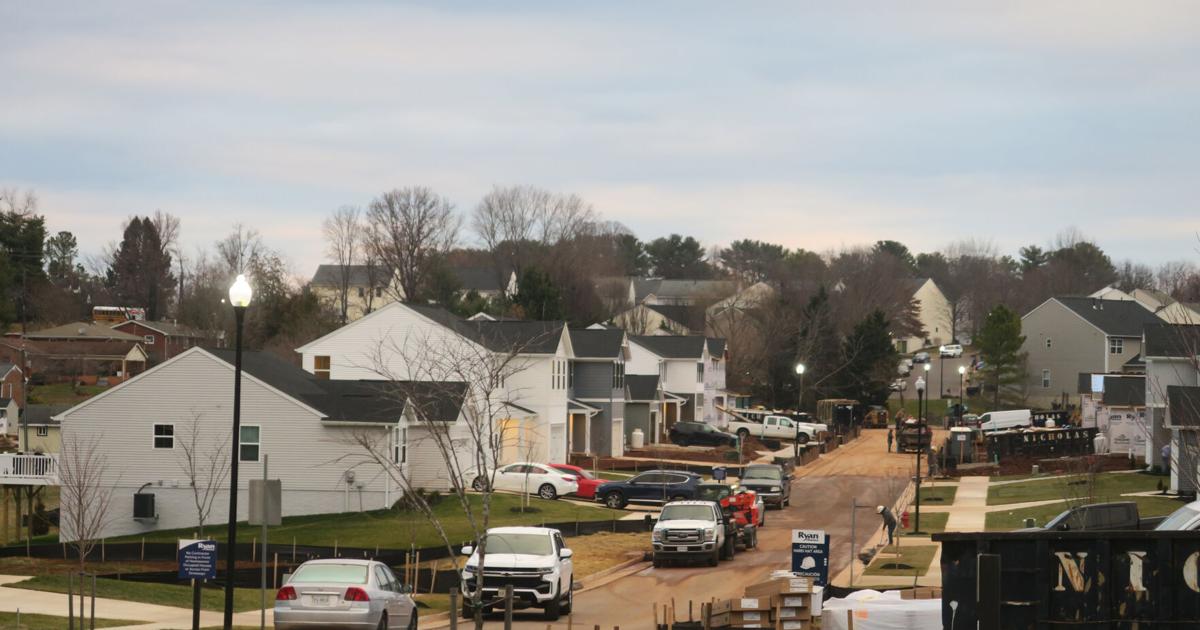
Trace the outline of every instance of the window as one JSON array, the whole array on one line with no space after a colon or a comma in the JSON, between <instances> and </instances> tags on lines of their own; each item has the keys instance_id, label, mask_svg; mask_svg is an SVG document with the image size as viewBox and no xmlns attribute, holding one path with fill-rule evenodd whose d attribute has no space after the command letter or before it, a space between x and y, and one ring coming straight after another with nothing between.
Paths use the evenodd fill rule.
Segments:
<instances>
[{"instance_id":1,"label":"window","mask_svg":"<svg viewBox=\"0 0 1200 630\"><path fill-rule=\"evenodd\" d=\"M612 385L613 389L620 389L624 387L625 375L625 364L619 361L613 363L613 374Z\"/></svg>"},{"instance_id":2,"label":"window","mask_svg":"<svg viewBox=\"0 0 1200 630\"><path fill-rule=\"evenodd\" d=\"M374 290L374 297L377 298L382 298L383 291L382 287L376 287Z\"/></svg>"},{"instance_id":3,"label":"window","mask_svg":"<svg viewBox=\"0 0 1200 630\"><path fill-rule=\"evenodd\" d=\"M39 437L48 437L48 431L49 427L45 426L38 426L36 429L36 435Z\"/></svg>"},{"instance_id":4,"label":"window","mask_svg":"<svg viewBox=\"0 0 1200 630\"><path fill-rule=\"evenodd\" d=\"M393 432L393 463L402 465L406 463L407 459L407 427L396 427Z\"/></svg>"},{"instance_id":5,"label":"window","mask_svg":"<svg viewBox=\"0 0 1200 630\"><path fill-rule=\"evenodd\" d=\"M144 343L147 345L155 345L155 339L154 335L149 334L143 336Z\"/></svg>"},{"instance_id":6,"label":"window","mask_svg":"<svg viewBox=\"0 0 1200 630\"><path fill-rule=\"evenodd\" d=\"M1050 389L1051 371L1048 369L1043 369L1041 375L1041 384L1042 388L1046 389Z\"/></svg>"},{"instance_id":7,"label":"window","mask_svg":"<svg viewBox=\"0 0 1200 630\"><path fill-rule=\"evenodd\" d=\"M1046 338L1045 343L1045 347L1048 349L1052 348L1052 339L1050 338Z\"/></svg>"},{"instance_id":8,"label":"window","mask_svg":"<svg viewBox=\"0 0 1200 630\"><path fill-rule=\"evenodd\" d=\"M364 287L357 287L357 295L360 299L365 297L365 292Z\"/></svg>"},{"instance_id":9,"label":"window","mask_svg":"<svg viewBox=\"0 0 1200 630\"><path fill-rule=\"evenodd\" d=\"M314 374L317 378L326 380L330 379L331 367L331 358L328 356L314 356Z\"/></svg>"},{"instance_id":10,"label":"window","mask_svg":"<svg viewBox=\"0 0 1200 630\"><path fill-rule=\"evenodd\" d=\"M153 424L154 448L163 449L173 449L174 445L174 428L173 424Z\"/></svg>"},{"instance_id":11,"label":"window","mask_svg":"<svg viewBox=\"0 0 1200 630\"><path fill-rule=\"evenodd\" d=\"M702 384L704 373L704 365L702 362L697 364L697 382Z\"/></svg>"},{"instance_id":12,"label":"window","mask_svg":"<svg viewBox=\"0 0 1200 630\"><path fill-rule=\"evenodd\" d=\"M239 454L239 461L248 462L255 462L259 461L260 448L261 444L261 435L259 426L251 425L240 427Z\"/></svg>"},{"instance_id":13,"label":"window","mask_svg":"<svg viewBox=\"0 0 1200 630\"><path fill-rule=\"evenodd\" d=\"M1118 355L1123 353L1123 339L1119 338L1109 338L1109 350L1110 354L1114 354Z\"/></svg>"}]
</instances>

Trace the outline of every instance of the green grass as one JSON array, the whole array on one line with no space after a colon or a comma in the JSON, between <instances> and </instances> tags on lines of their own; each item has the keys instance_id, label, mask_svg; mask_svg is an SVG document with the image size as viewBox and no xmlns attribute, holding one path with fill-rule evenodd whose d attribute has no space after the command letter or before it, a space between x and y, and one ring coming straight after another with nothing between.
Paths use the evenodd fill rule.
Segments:
<instances>
[{"instance_id":1,"label":"green grass","mask_svg":"<svg viewBox=\"0 0 1200 630\"><path fill-rule=\"evenodd\" d=\"M884 576L904 576L925 575L938 548L938 545L917 545L907 546L901 545L898 549L893 546L885 547L865 571L865 575ZM882 565L896 563L911 565L913 569L882 569ZM890 556L898 551L900 557L890 557ZM881 557L885 555L889 557Z\"/></svg>"},{"instance_id":2,"label":"green grass","mask_svg":"<svg viewBox=\"0 0 1200 630\"><path fill-rule=\"evenodd\" d=\"M622 481L627 480L634 476L633 473L624 473L608 471L595 472L596 476L602 479L612 481Z\"/></svg>"},{"instance_id":3,"label":"green grass","mask_svg":"<svg viewBox=\"0 0 1200 630\"><path fill-rule=\"evenodd\" d=\"M949 512L926 512L921 515L921 531L923 536L932 533L937 533L945 531L945 527L949 516ZM912 525L915 525L915 519L910 511L910 527L899 531L901 535L913 535Z\"/></svg>"},{"instance_id":4,"label":"green grass","mask_svg":"<svg viewBox=\"0 0 1200 630\"><path fill-rule=\"evenodd\" d=\"M20 624L17 623L17 612L0 612L0 628L7 630L60 630L68 626L66 617L36 614L20 614ZM132 625L140 622L127 620L104 619L96 618L95 627L100 628Z\"/></svg>"},{"instance_id":5,"label":"green grass","mask_svg":"<svg viewBox=\"0 0 1200 630\"><path fill-rule=\"evenodd\" d=\"M379 510L370 512L289 517L283 519L282 525L271 528L269 536L275 544L290 544L294 537L297 544L325 546L398 548L439 546L444 543L426 517L415 511ZM544 522L562 522L608 520L625 516L625 512L561 501L548 501L536 498L529 499L532 512L520 513L512 511L522 503L518 495L498 493L492 496L490 526L539 525ZM474 540L474 533L456 497L446 496L433 509L452 544ZM146 542L173 542L181 538L191 538L194 528L153 532L145 536ZM257 533L257 528L247 526L238 537L240 542L249 542ZM225 541L225 531L222 525L205 532L214 540ZM470 495L470 499L478 517L482 496ZM142 539L141 534L114 540L117 542L136 542Z\"/></svg>"},{"instance_id":6,"label":"green grass","mask_svg":"<svg viewBox=\"0 0 1200 630\"><path fill-rule=\"evenodd\" d=\"M1056 500L1070 500L1086 497L1087 487L1085 474L1072 476L995 486L989 487L987 505L1003 505L1033 501ZM1097 475L1092 495L1097 502L1122 500L1121 495L1126 493L1156 490L1159 482L1165 480L1163 476L1139 473L1103 473Z\"/></svg>"},{"instance_id":7,"label":"green grass","mask_svg":"<svg viewBox=\"0 0 1200 630\"><path fill-rule=\"evenodd\" d=\"M1041 526L1071 506L1067 501L1042 506L990 512L985 516L985 529L989 531L1007 531L1025 527L1024 519L1033 517L1035 526ZM1172 498L1139 496L1125 498L1135 501L1138 505L1140 517L1166 516L1185 503Z\"/></svg>"},{"instance_id":8,"label":"green grass","mask_svg":"<svg viewBox=\"0 0 1200 630\"><path fill-rule=\"evenodd\" d=\"M445 612L449 610L449 594L420 594L414 596L419 608L419 614L424 615L436 614L441 612Z\"/></svg>"},{"instance_id":9,"label":"green grass","mask_svg":"<svg viewBox=\"0 0 1200 630\"><path fill-rule=\"evenodd\" d=\"M1054 476L1056 475L1053 473L1043 473L1045 472L1036 474L1028 473L1023 474L1003 475L990 476L988 481L1007 481L1030 480L1047 477Z\"/></svg>"},{"instance_id":10,"label":"green grass","mask_svg":"<svg viewBox=\"0 0 1200 630\"><path fill-rule=\"evenodd\" d=\"M98 597L185 608L190 608L192 600L192 589L190 585L183 584L179 585L133 582L110 579L96 579L96 593ZM66 575L43 575L10 585L14 587L47 592L67 593L68 587ZM235 589L235 611L259 610L260 602L260 590L256 589ZM216 588L203 588L201 594L201 607L206 610L223 610L224 600L223 590Z\"/></svg>"},{"instance_id":11,"label":"green grass","mask_svg":"<svg viewBox=\"0 0 1200 630\"><path fill-rule=\"evenodd\" d=\"M947 506L953 504L956 494L957 487L948 485L936 486L931 487L922 485L920 492L920 505L930 505Z\"/></svg>"},{"instance_id":12,"label":"green grass","mask_svg":"<svg viewBox=\"0 0 1200 630\"><path fill-rule=\"evenodd\" d=\"M46 385L32 386L29 391L29 404L74 404L91 397L108 389L107 387L93 386L75 386L70 383L55 383Z\"/></svg>"}]
</instances>

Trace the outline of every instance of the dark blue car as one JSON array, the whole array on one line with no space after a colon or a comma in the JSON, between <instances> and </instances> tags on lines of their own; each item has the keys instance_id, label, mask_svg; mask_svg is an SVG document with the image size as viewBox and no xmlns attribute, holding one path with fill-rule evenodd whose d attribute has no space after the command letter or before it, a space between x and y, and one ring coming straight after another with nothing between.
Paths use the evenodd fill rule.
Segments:
<instances>
[{"instance_id":1,"label":"dark blue car","mask_svg":"<svg viewBox=\"0 0 1200 630\"><path fill-rule=\"evenodd\" d=\"M701 479L699 475L690 472L671 470L652 470L640 474L626 481L613 481L604 483L596 489L595 500L615 509L624 508L628 503L647 504L664 504L671 501L695 499Z\"/></svg>"}]
</instances>

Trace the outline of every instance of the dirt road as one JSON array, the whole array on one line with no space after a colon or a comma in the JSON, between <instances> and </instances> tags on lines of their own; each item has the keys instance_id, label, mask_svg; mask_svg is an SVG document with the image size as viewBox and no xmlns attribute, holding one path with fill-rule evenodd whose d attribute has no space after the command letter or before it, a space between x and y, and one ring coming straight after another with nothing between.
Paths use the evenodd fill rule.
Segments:
<instances>
[{"instance_id":1,"label":"dirt road","mask_svg":"<svg viewBox=\"0 0 1200 630\"><path fill-rule=\"evenodd\" d=\"M793 482L791 507L778 511L768 511L766 527L760 531L758 549L738 554L733 561L723 562L718 568L683 566L655 569L647 565L638 572L576 596L573 626L589 628L596 623L606 630L613 627L642 628L652 625L652 605L674 602L685 618L689 599L698 601L740 594L745 586L761 580L774 570L788 567L790 563L790 533L792 529L824 529L831 537L830 576L838 575L850 562L851 500L856 497L860 505L867 505L857 514L857 542L861 545L878 524L872 505L891 503L910 475L913 455L886 454L886 431L872 430L851 444L823 457L820 461L799 471ZM537 610L514 613L514 625L531 630L542 630L548 626ZM502 621L491 619L486 624L489 629L502 627ZM566 628L566 619L551 625L556 628Z\"/></svg>"}]
</instances>

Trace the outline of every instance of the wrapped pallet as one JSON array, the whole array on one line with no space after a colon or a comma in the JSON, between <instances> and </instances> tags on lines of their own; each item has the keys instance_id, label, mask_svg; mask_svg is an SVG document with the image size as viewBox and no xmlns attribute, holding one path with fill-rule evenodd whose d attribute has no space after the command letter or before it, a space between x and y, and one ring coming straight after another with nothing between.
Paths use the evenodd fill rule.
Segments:
<instances>
[{"instance_id":1,"label":"wrapped pallet","mask_svg":"<svg viewBox=\"0 0 1200 630\"><path fill-rule=\"evenodd\" d=\"M878 592L871 590L856 591L845 598L834 598L824 602L824 610L821 620L823 630L938 630L942 627L941 599L904 599L899 591Z\"/></svg>"}]
</instances>

